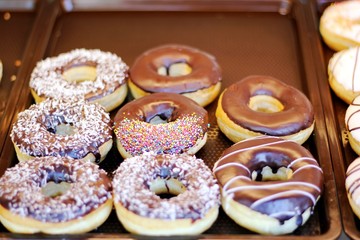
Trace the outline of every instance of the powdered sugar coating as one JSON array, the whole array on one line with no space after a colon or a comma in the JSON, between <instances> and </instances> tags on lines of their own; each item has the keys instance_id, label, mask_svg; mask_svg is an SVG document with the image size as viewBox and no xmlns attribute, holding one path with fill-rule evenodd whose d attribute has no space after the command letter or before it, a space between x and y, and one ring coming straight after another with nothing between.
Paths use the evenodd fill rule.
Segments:
<instances>
[{"instance_id":1,"label":"powdered sugar coating","mask_svg":"<svg viewBox=\"0 0 360 240\"><path fill-rule=\"evenodd\" d=\"M86 102L83 98L72 98L70 99L49 99L35 105L30 106L30 108L20 113L16 122L14 124L10 136L14 144L19 148L22 153L33 156L69 156L73 158L84 158L89 152L99 154L99 147L106 142L112 139L112 128L110 116L100 105ZM50 129L54 130L60 123L69 124L76 130L72 135L61 135L51 132ZM96 156L97 159L102 156Z\"/></svg>"},{"instance_id":2,"label":"powdered sugar coating","mask_svg":"<svg viewBox=\"0 0 360 240\"><path fill-rule=\"evenodd\" d=\"M61 54L55 57L50 57L38 62L31 75L29 86L40 96L47 98L54 98L78 96L83 96L88 100L95 99L110 94L126 82L128 67L122 60L121 58L114 54L109 52L105 52L98 49L86 50L88 49L75 49L69 52ZM97 77L94 81L85 81L74 83L67 81L63 76L64 68L68 68L72 66L81 65L85 65L88 63L95 64Z\"/></svg>"},{"instance_id":3,"label":"powdered sugar coating","mask_svg":"<svg viewBox=\"0 0 360 240\"><path fill-rule=\"evenodd\" d=\"M12 168L8 168L4 174L0 179L0 204L5 208L22 217L30 217L37 220L45 222L63 222L80 218L94 210L100 206L108 200L112 198L111 189L112 191L111 183L104 170L99 169L98 165L89 162L79 161L67 158L51 157L43 157L19 163ZM61 179L70 183L70 189L60 196L54 197L47 197L42 194L41 189L48 181L55 181Z\"/></svg>"},{"instance_id":4,"label":"powdered sugar coating","mask_svg":"<svg viewBox=\"0 0 360 240\"><path fill-rule=\"evenodd\" d=\"M149 152L142 155L126 159L114 173L113 183L114 193L114 201L119 202L130 211L143 217L165 219L173 220L186 218L196 220L204 217L207 212L214 207L219 205L220 197L219 187L210 170L201 159L196 158L195 156L181 155L157 155L152 152ZM164 178L174 178L181 182L185 186L187 190L177 196L167 199L162 199L149 189L151 182L159 177ZM164 177L162 171L168 172Z\"/></svg>"}]
</instances>

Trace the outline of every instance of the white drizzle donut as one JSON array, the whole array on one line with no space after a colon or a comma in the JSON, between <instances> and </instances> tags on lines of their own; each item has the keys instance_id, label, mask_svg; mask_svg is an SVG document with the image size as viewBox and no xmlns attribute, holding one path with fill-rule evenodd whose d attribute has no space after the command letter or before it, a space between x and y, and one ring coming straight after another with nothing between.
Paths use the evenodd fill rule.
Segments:
<instances>
[{"instance_id":1,"label":"white drizzle donut","mask_svg":"<svg viewBox=\"0 0 360 240\"><path fill-rule=\"evenodd\" d=\"M114 193L114 203L118 217L121 222L127 230L133 233L148 235L183 235L200 234L211 226L218 216L219 200L220 196L219 187L210 170L202 160L188 155L172 155L168 154L158 155L151 152L142 155L126 159L114 173L113 183ZM169 199L162 199L157 194L167 193L177 195Z\"/></svg>"},{"instance_id":2,"label":"white drizzle donut","mask_svg":"<svg viewBox=\"0 0 360 240\"><path fill-rule=\"evenodd\" d=\"M320 24L319 29L324 41L328 46L336 51L339 51L351 47L360 45L360 0L355 0L353 1L345 1L337 2L333 4L326 8L322 15L320 19Z\"/></svg>"},{"instance_id":3,"label":"white drizzle donut","mask_svg":"<svg viewBox=\"0 0 360 240\"><path fill-rule=\"evenodd\" d=\"M113 204L111 191L112 191L111 181L109 180L105 171L100 169L96 164L66 158L54 157L43 157L19 163L12 168L8 168L0 179L0 219L2 223L9 231L19 233L34 233L41 232L51 234L67 234L84 233L94 229L102 224L108 217L112 209ZM49 189L50 182L57 187ZM61 190L61 186L65 186Z\"/></svg>"},{"instance_id":4,"label":"white drizzle donut","mask_svg":"<svg viewBox=\"0 0 360 240\"><path fill-rule=\"evenodd\" d=\"M128 74L128 66L123 62L121 58L114 54L109 52L105 52L98 49L75 49L69 52L53 57L49 57L37 63L31 75L29 86L37 104L47 98L67 98L77 96L85 97L86 101L97 102L105 107L108 112L120 105L125 99L127 92L127 86L126 82Z\"/></svg>"},{"instance_id":5,"label":"white drizzle donut","mask_svg":"<svg viewBox=\"0 0 360 240\"><path fill-rule=\"evenodd\" d=\"M353 100L353 101L348 107L345 114L345 123L346 129L348 132L349 141L350 145L355 152L359 155L360 155L360 95Z\"/></svg>"},{"instance_id":6,"label":"white drizzle donut","mask_svg":"<svg viewBox=\"0 0 360 240\"><path fill-rule=\"evenodd\" d=\"M227 215L240 225L255 232L268 235L277 235L290 233L305 223L311 214L322 192L323 174L317 162L308 150L295 142L275 137L262 136L242 141L225 150L219 160L215 163L213 171L222 189L222 206Z\"/></svg>"},{"instance_id":7,"label":"white drizzle donut","mask_svg":"<svg viewBox=\"0 0 360 240\"><path fill-rule=\"evenodd\" d=\"M47 156L67 156L76 159L82 159L98 163L104 159L111 148L113 143L112 134L112 123L109 114L99 105L95 103L90 103L80 98L72 98L70 99L48 99L38 104L34 104L24 111L19 113L18 117L11 130L10 136L15 148L17 155L19 161L24 161L34 157Z\"/></svg>"},{"instance_id":8,"label":"white drizzle donut","mask_svg":"<svg viewBox=\"0 0 360 240\"><path fill-rule=\"evenodd\" d=\"M360 157L358 157L347 167L345 186L347 191L347 195L350 205L353 210L353 211L360 219L360 167Z\"/></svg>"},{"instance_id":9,"label":"white drizzle donut","mask_svg":"<svg viewBox=\"0 0 360 240\"><path fill-rule=\"evenodd\" d=\"M360 79L360 47L354 47L335 53L329 61L328 67L329 83L331 87L337 96L347 103L350 104L356 96L360 95L360 81L357 80Z\"/></svg>"}]
</instances>

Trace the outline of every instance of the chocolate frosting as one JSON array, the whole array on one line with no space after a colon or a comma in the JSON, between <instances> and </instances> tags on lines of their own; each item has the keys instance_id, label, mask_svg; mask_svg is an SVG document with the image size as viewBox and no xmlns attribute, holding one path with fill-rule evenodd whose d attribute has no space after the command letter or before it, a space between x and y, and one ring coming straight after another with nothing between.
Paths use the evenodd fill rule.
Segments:
<instances>
[{"instance_id":1,"label":"chocolate frosting","mask_svg":"<svg viewBox=\"0 0 360 240\"><path fill-rule=\"evenodd\" d=\"M147 92L163 92L182 93L191 92L210 87L221 81L222 77L221 69L214 56L211 55L198 49L187 46L173 44L171 45L165 45L148 50L137 58L130 70L130 79L135 85ZM177 63L179 62L186 62L191 66L192 72L187 75L174 77L168 76L163 76L157 73L157 69L162 66L168 67L173 63Z\"/></svg>"},{"instance_id":2,"label":"chocolate frosting","mask_svg":"<svg viewBox=\"0 0 360 240\"><path fill-rule=\"evenodd\" d=\"M263 136L243 141L236 144L225 150L219 160L215 163L214 170L215 175L221 185L224 196L232 195L233 200L250 208L255 211L277 218L282 223L286 220L291 218L297 216L299 225L302 224L301 214L308 208L313 208L322 191L323 183L323 176L322 171L317 162L308 150L295 142L274 137ZM279 180L262 182L258 175L258 181L252 180L252 175L254 171L261 175L262 168L269 165L275 174L279 168L284 167L292 170L292 175L289 179L281 181Z\"/></svg>"},{"instance_id":3,"label":"chocolate frosting","mask_svg":"<svg viewBox=\"0 0 360 240\"><path fill-rule=\"evenodd\" d=\"M304 94L297 89L269 76L250 76L232 85L224 91L222 98L221 105L226 114L234 123L252 131L275 136L283 136L293 134L310 127L314 121L314 114L312 104ZM252 110L248 105L250 98L257 95L266 95L274 97L282 103L284 107L282 111L271 113L260 112Z\"/></svg>"},{"instance_id":4,"label":"chocolate frosting","mask_svg":"<svg viewBox=\"0 0 360 240\"><path fill-rule=\"evenodd\" d=\"M178 118L189 115L196 115L199 119L198 124L200 124L205 133L207 130L208 118L208 114L206 110L202 107L192 100L188 98L178 94L172 93L155 93L144 97L130 102L122 107L117 113L114 119L114 123L115 129L119 122L123 121L124 119L137 120L146 122L150 122L151 119L157 116L169 122L173 121Z\"/></svg>"}]
</instances>

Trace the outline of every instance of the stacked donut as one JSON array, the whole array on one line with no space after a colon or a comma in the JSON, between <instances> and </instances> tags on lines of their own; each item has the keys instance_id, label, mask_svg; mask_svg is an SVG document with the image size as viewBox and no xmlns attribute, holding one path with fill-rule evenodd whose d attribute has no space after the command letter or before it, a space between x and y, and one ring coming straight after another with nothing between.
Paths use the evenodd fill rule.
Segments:
<instances>
[{"instance_id":1,"label":"stacked donut","mask_svg":"<svg viewBox=\"0 0 360 240\"><path fill-rule=\"evenodd\" d=\"M360 109L360 87L358 79L360 78L360 1L356 0L352 1L344 1L335 3L326 8L320 20L320 32L324 41L329 47L335 51L328 64L328 74L330 87L337 96L348 105L345 116L345 125L348 135L348 141L351 147L357 155L360 155L360 127L359 123L360 117L359 113ZM360 206L358 199L358 183L360 176L358 173L359 165L359 158L356 158L348 167L346 174L346 180L345 187L350 205L356 215L360 218Z\"/></svg>"},{"instance_id":2,"label":"stacked donut","mask_svg":"<svg viewBox=\"0 0 360 240\"><path fill-rule=\"evenodd\" d=\"M220 93L222 75L219 65L213 56L201 50L184 45L172 44L150 49L139 56L129 70L129 89L135 99L120 106L126 97L128 68L122 60L113 54L99 51L79 49L39 62L31 75L30 86L36 104L19 114L10 134L20 163L7 170L0 181L0 220L9 231L25 233L43 232L51 234L88 232L99 226L106 220L114 206L119 220L128 232L146 235L191 235L203 233L216 221L221 204L226 214L241 226L262 234L288 234L305 223L310 216L322 192L323 177L321 168L308 150L300 145L306 141L314 129L314 115L311 103L300 91L270 76L250 76L227 88L220 95L216 112L217 122L221 131L236 144L226 149L211 171L204 161L194 155L206 144L209 115L203 107L213 102ZM112 179L99 166L113 146L113 141L124 160L112 174ZM50 85L58 85L55 95L49 94ZM119 107L112 120L109 112ZM20 189L28 189L29 194L20 194ZM114 69L109 70L109 61L114 62ZM88 196L92 193L96 194L94 199ZM44 78L48 78L50 83L44 83ZM21 182L19 188L14 187Z\"/></svg>"}]
</instances>

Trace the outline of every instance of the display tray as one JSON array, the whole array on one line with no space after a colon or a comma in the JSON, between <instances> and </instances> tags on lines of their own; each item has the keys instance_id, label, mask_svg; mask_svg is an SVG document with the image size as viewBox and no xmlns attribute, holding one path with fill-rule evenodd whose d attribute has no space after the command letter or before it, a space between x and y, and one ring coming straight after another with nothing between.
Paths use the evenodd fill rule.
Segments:
<instances>
[{"instance_id":1,"label":"display tray","mask_svg":"<svg viewBox=\"0 0 360 240\"><path fill-rule=\"evenodd\" d=\"M249 75L269 75L297 88L307 95L314 107L316 125L313 133L304 145L318 161L324 172L324 192L308 222L291 234L284 236L262 236L247 230L237 225L221 210L218 219L212 227L201 235L188 238L253 239L261 238L268 239L335 239L340 235L342 228L326 127L326 115L323 110L320 92L319 79L314 56L320 46L315 44L313 36L318 34L313 21L309 21L313 16L311 4L305 1L277 1L273 0L253 1L239 1L175 1L168 3L161 1L109 1L109 5L104 4L98 5L92 1L62 1L65 5L61 5L56 1L42 1L42 21L49 23L44 30L49 33L46 43L41 47L36 56L22 66L33 67L38 60L77 48L95 48L116 53L130 66L143 51L156 46L169 43L185 44L207 51L216 57L223 70L223 89ZM215 112L217 100L205 108L209 114L209 128L207 144L195 155L204 160L211 169L224 149L233 144L220 131L216 123ZM144 238L126 232L113 211L107 221L97 229L87 234L59 236L61 238ZM14 166L18 161L8 132L0 160L0 176L9 167ZM15 121L17 113L22 111L34 103L28 87L29 73L26 77L17 102L14 116L8 127L10 133L11 123ZM100 166L110 173L121 164L122 160L115 145ZM44 238L50 237L42 234L27 235L10 233L0 224L0 237L17 238ZM129 94L125 103L133 99ZM110 113L113 118L118 108ZM47 18L55 20L50 22Z\"/></svg>"},{"instance_id":2,"label":"display tray","mask_svg":"<svg viewBox=\"0 0 360 240\"><path fill-rule=\"evenodd\" d=\"M338 193L339 202L341 203L340 208L344 232L352 239L360 239L360 221L353 212L349 204L345 187L346 171L351 162L355 160L358 156L352 149L348 140L348 133L345 124L345 114L349 105L336 96L328 84L328 76L327 72L328 62L335 52L331 49L320 39L321 48L319 48L322 57L318 62L325 67L319 67L320 85L323 90L321 93L322 95L323 108L326 116L328 116L326 119L327 128L332 159ZM332 2L328 1L323 7L318 9L317 14L317 21L321 18L322 11ZM321 71L322 68L325 71Z\"/></svg>"},{"instance_id":3,"label":"display tray","mask_svg":"<svg viewBox=\"0 0 360 240\"><path fill-rule=\"evenodd\" d=\"M0 79L0 153L2 148L9 124L10 124L15 106L13 103L17 101L22 85L23 81L17 79L22 63L27 60L24 54L26 50L27 44L33 28L36 15L36 10L32 1L28 1L27 5L10 6L12 5L4 5L4 3L0 3L0 53L0 59L3 65L2 76Z\"/></svg>"}]
</instances>

